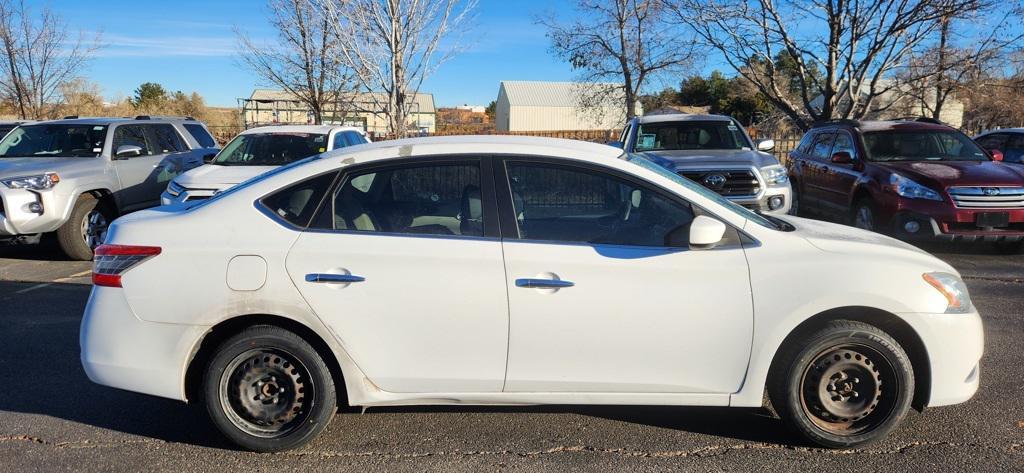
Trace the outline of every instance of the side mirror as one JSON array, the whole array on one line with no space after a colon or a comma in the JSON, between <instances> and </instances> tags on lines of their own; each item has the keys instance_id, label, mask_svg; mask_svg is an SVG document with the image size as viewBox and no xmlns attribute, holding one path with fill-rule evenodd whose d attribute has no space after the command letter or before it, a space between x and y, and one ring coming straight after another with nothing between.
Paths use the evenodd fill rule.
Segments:
<instances>
[{"instance_id":1,"label":"side mirror","mask_svg":"<svg viewBox=\"0 0 1024 473\"><path fill-rule=\"evenodd\" d=\"M624 143L620 141L611 141L606 144L609 146L615 147L620 149L624 148Z\"/></svg>"},{"instance_id":2,"label":"side mirror","mask_svg":"<svg viewBox=\"0 0 1024 473\"><path fill-rule=\"evenodd\" d=\"M841 151L833 154L831 158L831 162L837 164L850 164L854 161L850 153L845 151Z\"/></svg>"},{"instance_id":3,"label":"side mirror","mask_svg":"<svg viewBox=\"0 0 1024 473\"><path fill-rule=\"evenodd\" d=\"M704 215L699 215L689 224L689 247L694 250L711 249L715 247L724 237L726 230L726 225L720 221Z\"/></svg>"},{"instance_id":4,"label":"side mirror","mask_svg":"<svg viewBox=\"0 0 1024 473\"><path fill-rule=\"evenodd\" d=\"M121 145L116 149L115 157L119 158L123 158L136 157L142 155L142 148L138 146L132 145Z\"/></svg>"},{"instance_id":5,"label":"side mirror","mask_svg":"<svg viewBox=\"0 0 1024 473\"><path fill-rule=\"evenodd\" d=\"M211 153L204 155L202 159L203 159L204 164L210 164L216 156L216 153Z\"/></svg>"},{"instance_id":6,"label":"side mirror","mask_svg":"<svg viewBox=\"0 0 1024 473\"><path fill-rule=\"evenodd\" d=\"M770 152L774 150L776 146L775 140L771 139L766 139L758 141L756 146L758 151L766 152Z\"/></svg>"},{"instance_id":7,"label":"side mirror","mask_svg":"<svg viewBox=\"0 0 1024 473\"><path fill-rule=\"evenodd\" d=\"M998 161L1003 161L1004 159L1004 155L1002 151L998 149L990 149L989 151L992 156L993 160Z\"/></svg>"}]
</instances>

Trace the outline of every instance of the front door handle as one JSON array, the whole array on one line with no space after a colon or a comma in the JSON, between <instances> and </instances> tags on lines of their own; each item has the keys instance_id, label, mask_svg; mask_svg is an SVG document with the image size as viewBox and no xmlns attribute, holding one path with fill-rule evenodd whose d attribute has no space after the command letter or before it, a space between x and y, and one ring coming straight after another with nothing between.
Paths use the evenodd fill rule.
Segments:
<instances>
[{"instance_id":1,"label":"front door handle","mask_svg":"<svg viewBox=\"0 0 1024 473\"><path fill-rule=\"evenodd\" d=\"M515 283L517 287L530 288L560 288L573 287L574 283L570 281L554 279L543 279L522 278L516 279Z\"/></svg>"},{"instance_id":2,"label":"front door handle","mask_svg":"<svg viewBox=\"0 0 1024 473\"><path fill-rule=\"evenodd\" d=\"M365 281L365 278L360 276L349 274L337 274L315 273L305 275L305 281L315 283L352 283Z\"/></svg>"}]
</instances>

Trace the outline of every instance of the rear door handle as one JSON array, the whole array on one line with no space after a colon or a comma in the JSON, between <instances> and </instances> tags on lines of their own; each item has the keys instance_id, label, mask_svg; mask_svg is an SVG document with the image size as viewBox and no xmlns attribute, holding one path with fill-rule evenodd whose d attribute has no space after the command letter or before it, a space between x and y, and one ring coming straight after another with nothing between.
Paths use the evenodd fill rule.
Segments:
<instances>
[{"instance_id":1,"label":"rear door handle","mask_svg":"<svg viewBox=\"0 0 1024 473\"><path fill-rule=\"evenodd\" d=\"M365 278L360 276L349 274L336 274L314 273L310 273L305 276L305 281L315 283L352 283L365 281Z\"/></svg>"},{"instance_id":2,"label":"rear door handle","mask_svg":"<svg viewBox=\"0 0 1024 473\"><path fill-rule=\"evenodd\" d=\"M574 283L570 281L550 279L542 279L522 278L515 281L517 287L530 288L560 288L573 287Z\"/></svg>"}]
</instances>

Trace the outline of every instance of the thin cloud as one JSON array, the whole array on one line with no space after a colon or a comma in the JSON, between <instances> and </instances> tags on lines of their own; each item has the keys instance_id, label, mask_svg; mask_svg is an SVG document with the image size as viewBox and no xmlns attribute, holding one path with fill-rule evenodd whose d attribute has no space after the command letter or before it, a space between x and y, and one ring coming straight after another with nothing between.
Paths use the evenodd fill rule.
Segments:
<instances>
[{"instance_id":1,"label":"thin cloud","mask_svg":"<svg viewBox=\"0 0 1024 473\"><path fill-rule=\"evenodd\" d=\"M219 57L233 56L237 53L236 40L232 37L163 36L157 37L142 37L104 34L101 39L102 48L95 55L99 57Z\"/></svg>"}]
</instances>

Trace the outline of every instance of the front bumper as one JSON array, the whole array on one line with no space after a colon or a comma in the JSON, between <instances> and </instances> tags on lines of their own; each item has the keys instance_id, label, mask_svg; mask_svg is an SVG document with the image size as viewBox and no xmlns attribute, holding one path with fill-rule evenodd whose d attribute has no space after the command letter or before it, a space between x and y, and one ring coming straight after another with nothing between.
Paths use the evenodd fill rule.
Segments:
<instances>
[{"instance_id":1,"label":"front bumper","mask_svg":"<svg viewBox=\"0 0 1024 473\"><path fill-rule=\"evenodd\" d=\"M87 376L95 383L121 389L178 400L186 400L184 380L186 369L194 348L208 328L203 326L171 324L142 321L134 315L121 288L94 287L86 307L80 331L81 361Z\"/></svg>"},{"instance_id":2,"label":"front bumper","mask_svg":"<svg viewBox=\"0 0 1024 473\"><path fill-rule=\"evenodd\" d=\"M775 215L785 215L790 212L792 204L792 188L788 185L780 187L768 187L760 198L728 198L732 201L749 209ZM773 199L782 199L782 206L772 206Z\"/></svg>"},{"instance_id":3,"label":"front bumper","mask_svg":"<svg viewBox=\"0 0 1024 473\"><path fill-rule=\"evenodd\" d=\"M57 199L53 190L41 191L34 191L23 189L10 189L0 186L0 237L9 237L49 232L57 230L64 222L63 208L57 205ZM38 206L40 211L32 211L31 206Z\"/></svg>"},{"instance_id":4,"label":"front bumper","mask_svg":"<svg viewBox=\"0 0 1024 473\"><path fill-rule=\"evenodd\" d=\"M1024 209L970 209L958 208L947 202L927 201L916 199L899 199L889 217L889 227L893 235L900 238L910 240L966 241L1011 242L1024 240ZM977 214L993 212L1007 212L1010 221L1006 227L984 228L976 225ZM918 230L912 232L907 229L908 222L915 222Z\"/></svg>"},{"instance_id":5,"label":"front bumper","mask_svg":"<svg viewBox=\"0 0 1024 473\"><path fill-rule=\"evenodd\" d=\"M920 313L900 314L912 327L921 339L927 351L931 384L927 406L931 407L955 404L967 401L975 394L979 386L980 370L980 361L984 348L984 338L981 318L976 311L969 314L926 314Z\"/></svg>"}]
</instances>

